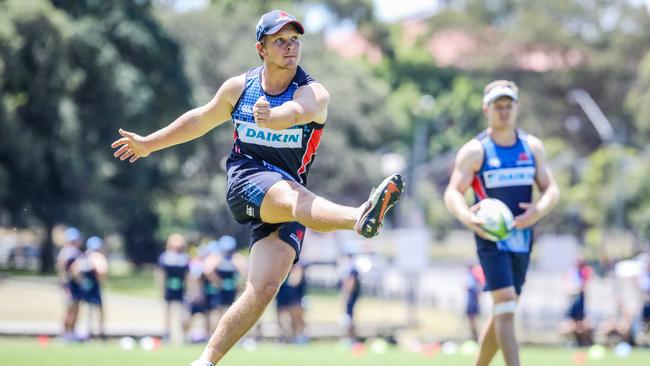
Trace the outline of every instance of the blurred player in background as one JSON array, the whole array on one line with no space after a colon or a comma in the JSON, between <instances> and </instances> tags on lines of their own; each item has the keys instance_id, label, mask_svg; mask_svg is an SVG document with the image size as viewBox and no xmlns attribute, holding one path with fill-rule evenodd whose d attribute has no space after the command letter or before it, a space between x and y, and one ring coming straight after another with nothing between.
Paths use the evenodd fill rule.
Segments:
<instances>
[{"instance_id":1,"label":"blurred player in background","mask_svg":"<svg viewBox=\"0 0 650 366\"><path fill-rule=\"evenodd\" d=\"M294 306L290 307L290 311L294 333L294 342L298 344L308 343L309 339L305 332L306 324L305 314L307 286L306 271L308 265L307 262L301 260L294 265L295 268L290 273L288 277L293 284L295 284L295 299Z\"/></svg>"},{"instance_id":2,"label":"blurred player in background","mask_svg":"<svg viewBox=\"0 0 650 366\"><path fill-rule=\"evenodd\" d=\"M340 285L341 287L341 297L344 309L342 316L342 320L345 331L345 337L351 344L357 341L357 331L354 317L356 304L361 294L361 285L360 274L355 262L355 253L350 251L347 255L347 259Z\"/></svg>"},{"instance_id":3,"label":"blurred player in background","mask_svg":"<svg viewBox=\"0 0 650 366\"><path fill-rule=\"evenodd\" d=\"M644 260L643 267L638 282L642 297L641 320L642 335L643 335L645 345L650 345L650 256L647 256Z\"/></svg>"},{"instance_id":4,"label":"blurred player in background","mask_svg":"<svg viewBox=\"0 0 650 366\"><path fill-rule=\"evenodd\" d=\"M184 237L180 234L174 233L167 238L166 245L166 249L160 256L158 262L157 281L162 288L164 293L165 306L164 325L164 333L163 338L166 340L172 340L172 318L175 317L181 325L185 317L183 304L185 291L185 287L189 271L190 257L186 250L186 242Z\"/></svg>"},{"instance_id":5,"label":"blurred player in background","mask_svg":"<svg viewBox=\"0 0 650 366\"><path fill-rule=\"evenodd\" d=\"M559 199L559 190L551 172L547 165L544 146L539 139L515 127L519 104L518 88L513 81L497 80L488 84L484 89L483 110L488 122L488 128L461 147L457 155L450 181L444 195L445 203L450 212L468 228L475 232L478 256L486 278L486 288L491 294L494 303L493 312L483 333L479 355L476 361L477 366L488 365L500 348L507 366L519 366L519 349L515 333L514 321L518 297L520 295L529 263L533 240L532 226L551 211ZM498 242L490 241L481 226L484 222L475 213L479 205L469 207L463 195L471 186L477 202L487 197L499 199L507 205L515 218L514 228L509 237ZM533 186L538 186L541 196L533 203Z\"/></svg>"},{"instance_id":6,"label":"blurred player in background","mask_svg":"<svg viewBox=\"0 0 650 366\"><path fill-rule=\"evenodd\" d=\"M217 324L221 317L234 302L237 296L239 283L245 279L247 267L246 260L241 254L236 253L237 245L236 239L228 234L220 238L217 243L218 247L214 248L205 260L203 271L204 277L207 281L206 285L211 289L209 302L209 316L211 324Z\"/></svg>"},{"instance_id":7,"label":"blurred player in background","mask_svg":"<svg viewBox=\"0 0 650 366\"><path fill-rule=\"evenodd\" d=\"M185 301L187 308L186 316L183 323L183 329L186 336L186 341L191 343L204 342L212 331L210 326L206 294L204 290L203 274L204 268L204 262L210 253L210 249L213 244L216 246L216 241L199 246L190 261L187 279ZM202 333L192 333L192 326L193 320L198 316L202 318L204 327Z\"/></svg>"},{"instance_id":8,"label":"blurred player in background","mask_svg":"<svg viewBox=\"0 0 650 366\"><path fill-rule=\"evenodd\" d=\"M221 285L218 276L214 273L214 269L206 270L206 262L210 261L215 263L221 255L221 248L217 240L209 242L207 249L207 254L203 262L201 276L202 290L205 298L206 316L208 324L209 334L214 331L216 324L213 320L212 312L220 307L220 297Z\"/></svg>"},{"instance_id":9,"label":"blurred player in background","mask_svg":"<svg viewBox=\"0 0 650 366\"><path fill-rule=\"evenodd\" d=\"M105 338L105 314L102 299L101 288L108 272L108 263L106 257L102 251L103 245L103 240L97 236L91 236L86 241L86 250L73 264L73 270L81 287L82 295L82 301L88 305L88 331L90 336L93 337L93 319L97 318L97 333L101 338Z\"/></svg>"},{"instance_id":10,"label":"blurred player in background","mask_svg":"<svg viewBox=\"0 0 650 366\"><path fill-rule=\"evenodd\" d=\"M277 316L277 320L280 331L278 339L282 342L288 342L301 344L306 343L308 339L304 332L305 330L305 324L303 302L306 290L305 269L304 262L297 262L291 269L287 278L280 288L276 296Z\"/></svg>"},{"instance_id":11,"label":"blurred player in background","mask_svg":"<svg viewBox=\"0 0 650 366\"><path fill-rule=\"evenodd\" d=\"M467 318L471 336L474 341L478 342L478 334L476 321L478 316L480 315L480 300L479 298L485 284L485 279L481 265L474 264L467 267L466 282L466 298L467 302L466 304L465 315Z\"/></svg>"},{"instance_id":12,"label":"blurred player in background","mask_svg":"<svg viewBox=\"0 0 650 366\"><path fill-rule=\"evenodd\" d=\"M59 283L64 291L65 301L65 310L63 320L63 339L67 341L72 341L76 340L75 330L79 307L82 297L81 289L72 272L71 267L74 262L82 253L81 249L83 244L83 240L81 232L77 229L73 227L68 227L64 233L64 238L65 242L57 257L56 266Z\"/></svg>"},{"instance_id":13,"label":"blurred player in background","mask_svg":"<svg viewBox=\"0 0 650 366\"><path fill-rule=\"evenodd\" d=\"M566 277L566 285L568 294L570 297L569 306L566 315L569 320L567 332L573 336L575 343L579 346L585 346L593 344L592 335L592 329L587 320L585 308L586 304L586 291L588 283L593 275L593 270L583 259L578 259L574 267L569 270Z\"/></svg>"}]
</instances>

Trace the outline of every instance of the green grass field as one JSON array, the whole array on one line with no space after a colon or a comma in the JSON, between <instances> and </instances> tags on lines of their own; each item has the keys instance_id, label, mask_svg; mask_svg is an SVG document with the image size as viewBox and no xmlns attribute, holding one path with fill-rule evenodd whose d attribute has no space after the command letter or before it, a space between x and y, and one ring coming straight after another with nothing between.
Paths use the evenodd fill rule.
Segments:
<instances>
[{"instance_id":1,"label":"green grass field","mask_svg":"<svg viewBox=\"0 0 650 366\"><path fill-rule=\"evenodd\" d=\"M201 353L202 346L165 346L155 351L145 351L139 348L128 351L122 350L116 342L77 344L64 344L52 340L46 345L41 345L34 339L5 339L0 339L0 364L15 366L49 365L56 366L141 366L145 365L160 366L185 366ZM224 360L223 365L232 366L289 366L293 365L338 366L352 365L357 366L402 366L433 365L458 366L471 364L472 356L442 354L428 355L411 353L392 348L381 354L369 352L367 348L363 354L354 355L351 350L334 343L318 343L305 346L290 346L264 343L251 352L239 347L233 350ZM529 366L596 365L609 366L650 366L650 350L634 350L629 357L621 358L614 355L611 350L607 351L603 359L593 360L584 357L582 362L576 363L576 352L586 354L586 350L579 351L557 348L527 348L522 349L522 364ZM493 365L504 365L499 354Z\"/></svg>"}]
</instances>

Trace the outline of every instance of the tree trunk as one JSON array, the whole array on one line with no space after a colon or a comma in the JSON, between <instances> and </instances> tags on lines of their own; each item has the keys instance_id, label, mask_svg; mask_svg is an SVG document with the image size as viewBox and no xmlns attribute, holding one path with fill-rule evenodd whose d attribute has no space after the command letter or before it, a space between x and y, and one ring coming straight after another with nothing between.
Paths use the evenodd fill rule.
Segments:
<instances>
[{"instance_id":1,"label":"tree trunk","mask_svg":"<svg viewBox=\"0 0 650 366\"><path fill-rule=\"evenodd\" d=\"M41 244L40 259L40 274L50 274L54 272L54 244L52 238L53 222L46 222L45 226L46 234L44 239Z\"/></svg>"}]
</instances>

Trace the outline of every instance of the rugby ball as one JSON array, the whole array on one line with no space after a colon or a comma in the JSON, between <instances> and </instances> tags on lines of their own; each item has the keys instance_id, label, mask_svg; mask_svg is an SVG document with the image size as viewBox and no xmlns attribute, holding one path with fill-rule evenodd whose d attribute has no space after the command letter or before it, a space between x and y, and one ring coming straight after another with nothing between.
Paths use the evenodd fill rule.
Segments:
<instances>
[{"instance_id":1,"label":"rugby ball","mask_svg":"<svg viewBox=\"0 0 650 366\"><path fill-rule=\"evenodd\" d=\"M497 199L489 198L481 200L478 204L478 209L476 213L477 216L486 222L481 226L483 230L487 232L489 239L496 242L507 238L514 226L514 219L512 213L505 203Z\"/></svg>"}]
</instances>

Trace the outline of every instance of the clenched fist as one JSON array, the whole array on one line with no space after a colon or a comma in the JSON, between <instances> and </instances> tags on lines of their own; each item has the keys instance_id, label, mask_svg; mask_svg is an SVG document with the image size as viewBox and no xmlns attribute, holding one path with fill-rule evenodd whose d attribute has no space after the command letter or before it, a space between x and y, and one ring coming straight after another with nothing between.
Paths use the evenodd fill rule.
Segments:
<instances>
[{"instance_id":1,"label":"clenched fist","mask_svg":"<svg viewBox=\"0 0 650 366\"><path fill-rule=\"evenodd\" d=\"M269 103L266 98L262 94L256 102L253 107L253 114L256 124L262 124L269 122L271 108Z\"/></svg>"}]
</instances>

